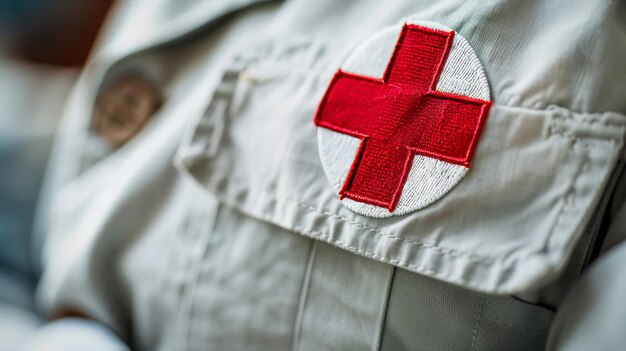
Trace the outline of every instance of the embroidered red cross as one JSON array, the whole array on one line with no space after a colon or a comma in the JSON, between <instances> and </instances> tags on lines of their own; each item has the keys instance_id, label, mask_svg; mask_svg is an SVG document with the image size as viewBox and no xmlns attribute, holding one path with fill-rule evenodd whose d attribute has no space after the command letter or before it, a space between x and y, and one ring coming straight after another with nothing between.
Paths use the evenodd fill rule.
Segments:
<instances>
[{"instance_id":1,"label":"embroidered red cross","mask_svg":"<svg viewBox=\"0 0 626 351\"><path fill-rule=\"evenodd\" d=\"M357 75L338 70L318 107L315 118L315 125L362 139L359 148L347 177L339 193L340 198L346 197L357 201L388 208L391 213L397 204L415 155L421 155L464 166L468 168L491 102L434 90L452 45L454 32L448 32L412 25L404 25L393 53L382 78L374 78Z\"/></svg>"}]
</instances>

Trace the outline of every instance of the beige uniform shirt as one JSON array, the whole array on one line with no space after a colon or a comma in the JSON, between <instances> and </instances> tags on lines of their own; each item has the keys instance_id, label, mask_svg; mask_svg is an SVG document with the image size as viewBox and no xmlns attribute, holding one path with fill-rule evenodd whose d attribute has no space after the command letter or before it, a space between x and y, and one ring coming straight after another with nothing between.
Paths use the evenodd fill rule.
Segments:
<instances>
[{"instance_id":1,"label":"beige uniform shirt","mask_svg":"<svg viewBox=\"0 0 626 351\"><path fill-rule=\"evenodd\" d=\"M553 324L554 315L569 310L561 303L597 252L596 244L611 224L611 207L622 204L612 196L621 170L626 123L624 5L613 1L285 1L123 1L116 10L98 48L69 101L50 170L38 227L45 240L39 298L47 312L78 311L109 329L134 350L398 350L405 349L446 350L543 349L553 327L549 348L577 349L587 342L618 342L600 335L611 330L599 328L585 335L589 323L581 315ZM492 105L469 172L462 181L439 200L419 210L383 219L355 213L343 205L322 167L314 113L335 72L357 47L383 29L410 21L436 22L454 30L469 42L488 77ZM621 325L601 304L593 309L611 325ZM603 282L624 286L623 278ZM598 294L620 289L598 288Z\"/></svg>"}]
</instances>

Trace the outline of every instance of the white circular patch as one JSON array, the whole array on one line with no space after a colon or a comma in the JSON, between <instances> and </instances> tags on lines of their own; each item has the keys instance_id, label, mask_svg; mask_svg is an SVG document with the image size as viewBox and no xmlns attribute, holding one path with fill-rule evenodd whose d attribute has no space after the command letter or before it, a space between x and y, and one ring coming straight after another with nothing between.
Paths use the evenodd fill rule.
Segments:
<instances>
[{"instance_id":1,"label":"white circular patch","mask_svg":"<svg viewBox=\"0 0 626 351\"><path fill-rule=\"evenodd\" d=\"M454 164L425 154L413 153L412 162L398 196L392 206L384 206L353 196L342 197L342 203L351 210L362 215L380 218L401 215L426 207L442 197L458 184L468 170L469 164ZM488 82L478 58L466 40L459 33L454 33L451 44L434 90L438 92L454 94L490 103L490 92ZM382 79L392 58L401 34L406 25L414 25L448 33L454 30L440 24L420 21L410 21L382 30L357 47L342 66L340 71L360 76ZM340 194L345 185L359 151L363 139L348 134L326 128L319 124L318 135L319 150L323 167L331 183Z\"/></svg>"}]
</instances>

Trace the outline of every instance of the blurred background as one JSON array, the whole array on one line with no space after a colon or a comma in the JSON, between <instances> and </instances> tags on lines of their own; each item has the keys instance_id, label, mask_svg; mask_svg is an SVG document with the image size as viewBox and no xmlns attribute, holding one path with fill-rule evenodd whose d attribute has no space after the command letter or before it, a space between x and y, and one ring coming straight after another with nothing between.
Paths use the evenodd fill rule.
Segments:
<instances>
[{"instance_id":1,"label":"blurred background","mask_svg":"<svg viewBox=\"0 0 626 351\"><path fill-rule=\"evenodd\" d=\"M33 302L33 296L38 270L32 257L39 254L31 249L31 233L38 195L54 135L58 125L65 100L71 89L97 38L97 34L112 4L113 0L0 0L0 314L7 325L0 325L0 349L10 349L11 341L19 339L42 322Z\"/></svg>"}]
</instances>

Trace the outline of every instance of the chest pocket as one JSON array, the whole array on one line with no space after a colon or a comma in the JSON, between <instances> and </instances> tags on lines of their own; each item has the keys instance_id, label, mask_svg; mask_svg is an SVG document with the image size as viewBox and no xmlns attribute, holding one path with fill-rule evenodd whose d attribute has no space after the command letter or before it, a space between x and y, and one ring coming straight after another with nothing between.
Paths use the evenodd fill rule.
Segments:
<instances>
[{"instance_id":1,"label":"chest pocket","mask_svg":"<svg viewBox=\"0 0 626 351\"><path fill-rule=\"evenodd\" d=\"M242 50L227 67L205 113L178 151L177 164L222 201L248 215L363 256L464 287L485 292L513 294L531 290L554 279L565 264L600 198L621 155L625 117L614 113L580 114L555 106L541 111L500 105L494 101L470 170L463 180L443 198L421 210L389 218L370 218L352 212L342 204L322 168L313 118L318 104L339 64L340 57L313 40L297 38L289 40L270 40L258 46Z\"/></svg>"}]
</instances>

